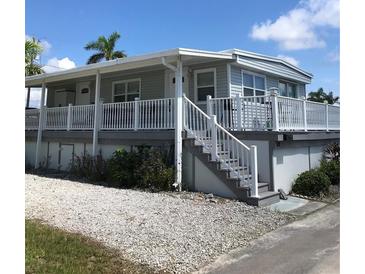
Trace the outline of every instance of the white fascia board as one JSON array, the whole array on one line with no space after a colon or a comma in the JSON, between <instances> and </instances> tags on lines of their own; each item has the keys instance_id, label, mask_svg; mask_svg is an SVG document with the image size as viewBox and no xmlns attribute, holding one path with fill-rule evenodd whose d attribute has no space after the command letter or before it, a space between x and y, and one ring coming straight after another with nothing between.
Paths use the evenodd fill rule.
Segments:
<instances>
[{"instance_id":1,"label":"white fascia board","mask_svg":"<svg viewBox=\"0 0 365 274\"><path fill-rule=\"evenodd\" d=\"M179 54L182 55L192 56L205 57L213 58L226 59L234 59L232 54L231 53L217 52L200 50L184 48L179 48Z\"/></svg>"},{"instance_id":2,"label":"white fascia board","mask_svg":"<svg viewBox=\"0 0 365 274\"><path fill-rule=\"evenodd\" d=\"M246 51L245 51L238 49L229 49L221 51L223 53L229 53L254 58L280 63L289 67L309 77L309 78L313 78L313 74L306 71L298 67L293 65L282 59L257 53Z\"/></svg>"},{"instance_id":3,"label":"white fascia board","mask_svg":"<svg viewBox=\"0 0 365 274\"><path fill-rule=\"evenodd\" d=\"M98 70L101 74L109 72L116 71L123 68L127 69L130 67L126 64L130 64L138 62L144 62L147 66L151 64L152 59L157 59L161 60L162 57L176 56L181 55L203 57L213 58L228 59L233 59L232 54L191 49L181 48L175 48L177 49L172 49L153 53L130 57L121 58L117 59L94 64L86 65L79 67L71 69L50 73L46 73L38 75L33 76L29 76L25 78L25 86L30 85L39 84L43 81L60 81L64 77L66 78L90 76L91 75L96 75Z\"/></svg>"},{"instance_id":4,"label":"white fascia board","mask_svg":"<svg viewBox=\"0 0 365 274\"><path fill-rule=\"evenodd\" d=\"M243 62L239 60L238 59L235 63L240 66L247 68L255 69L259 71L263 71L276 76L280 76L285 78L295 80L306 84L310 84L312 78L303 76L304 77L299 77L289 74L282 73L278 71L272 70L274 69L270 69L260 66L259 66L253 62Z\"/></svg>"}]
</instances>

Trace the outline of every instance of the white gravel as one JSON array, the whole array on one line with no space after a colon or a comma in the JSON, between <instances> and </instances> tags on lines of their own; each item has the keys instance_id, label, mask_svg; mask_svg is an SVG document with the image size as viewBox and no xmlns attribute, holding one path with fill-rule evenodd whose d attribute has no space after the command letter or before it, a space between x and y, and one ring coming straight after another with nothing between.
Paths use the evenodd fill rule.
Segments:
<instances>
[{"instance_id":1,"label":"white gravel","mask_svg":"<svg viewBox=\"0 0 365 274\"><path fill-rule=\"evenodd\" d=\"M255 208L239 202L219 198L217 203L206 201L201 193L185 193L181 194L169 193L151 193L139 191L108 188L100 186L32 175L26 175L26 219L40 219L47 223L72 232L78 232L95 239L111 247L118 248L126 258L136 262L146 264L158 271L163 270L178 273L190 272L211 261L217 256L227 252L232 249L247 245L249 241L288 222L292 217L288 215L262 208Z\"/></svg>"}]
</instances>

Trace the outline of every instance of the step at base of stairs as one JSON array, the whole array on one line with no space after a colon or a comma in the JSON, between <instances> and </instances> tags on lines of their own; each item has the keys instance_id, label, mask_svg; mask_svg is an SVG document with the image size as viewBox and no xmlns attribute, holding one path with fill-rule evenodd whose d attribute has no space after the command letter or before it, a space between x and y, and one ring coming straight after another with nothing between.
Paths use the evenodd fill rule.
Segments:
<instances>
[{"instance_id":1,"label":"step at base of stairs","mask_svg":"<svg viewBox=\"0 0 365 274\"><path fill-rule=\"evenodd\" d=\"M247 203L251 205L260 206L265 206L270 205L276 203L280 201L280 197L278 192L271 191L267 191L265 192L259 193L259 197L249 197Z\"/></svg>"}]
</instances>

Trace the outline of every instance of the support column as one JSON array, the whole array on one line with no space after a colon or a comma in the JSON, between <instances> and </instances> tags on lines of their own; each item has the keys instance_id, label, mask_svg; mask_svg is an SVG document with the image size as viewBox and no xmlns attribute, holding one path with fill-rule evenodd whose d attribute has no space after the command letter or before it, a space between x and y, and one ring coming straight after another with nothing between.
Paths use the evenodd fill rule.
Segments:
<instances>
[{"instance_id":1,"label":"support column","mask_svg":"<svg viewBox=\"0 0 365 274\"><path fill-rule=\"evenodd\" d=\"M40 107L39 122L37 136L36 148L35 163L35 167L36 169L40 167L41 145L42 147L42 133L43 129L45 110L44 101L45 103L45 93L46 85L44 81L42 84Z\"/></svg>"},{"instance_id":2,"label":"support column","mask_svg":"<svg viewBox=\"0 0 365 274\"><path fill-rule=\"evenodd\" d=\"M100 86L101 78L100 73L98 70L96 76L95 96L95 106L94 119L93 138L93 143L92 156L96 156L97 155L98 145L98 132L100 128L101 105L100 102Z\"/></svg>"},{"instance_id":3,"label":"support column","mask_svg":"<svg viewBox=\"0 0 365 274\"><path fill-rule=\"evenodd\" d=\"M175 154L176 176L176 183L180 192L182 189L182 142L183 120L183 95L182 88L183 90L182 75L182 63L180 57L178 57L176 70L175 73L175 100L176 104L175 111Z\"/></svg>"},{"instance_id":4,"label":"support column","mask_svg":"<svg viewBox=\"0 0 365 274\"><path fill-rule=\"evenodd\" d=\"M272 130L275 131L279 131L280 129L279 121L278 102L278 89L276 88L270 88L269 91L271 92L271 96L272 118Z\"/></svg>"}]
</instances>

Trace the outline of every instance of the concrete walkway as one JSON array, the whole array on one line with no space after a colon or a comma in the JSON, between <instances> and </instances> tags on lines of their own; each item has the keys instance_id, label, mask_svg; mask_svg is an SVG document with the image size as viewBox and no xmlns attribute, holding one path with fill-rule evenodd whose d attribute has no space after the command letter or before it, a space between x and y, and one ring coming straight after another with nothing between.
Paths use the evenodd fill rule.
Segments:
<instances>
[{"instance_id":1,"label":"concrete walkway","mask_svg":"<svg viewBox=\"0 0 365 274\"><path fill-rule=\"evenodd\" d=\"M300 274L304 273L308 274L327 273L334 274L339 273L340 210L338 202L336 205L330 205L302 219L280 228L252 242L249 247L237 250L220 257L212 264L201 269L196 273L227 273L231 274L235 273L256 274Z\"/></svg>"}]
</instances>

